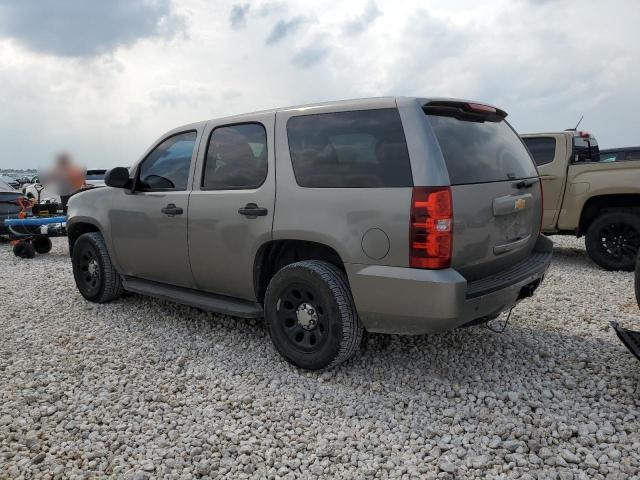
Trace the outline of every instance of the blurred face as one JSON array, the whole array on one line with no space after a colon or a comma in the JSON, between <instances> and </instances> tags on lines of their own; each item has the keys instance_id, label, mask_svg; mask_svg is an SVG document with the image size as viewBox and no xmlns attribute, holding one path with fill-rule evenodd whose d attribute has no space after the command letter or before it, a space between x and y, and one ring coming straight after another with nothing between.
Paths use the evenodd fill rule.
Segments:
<instances>
[{"instance_id":1,"label":"blurred face","mask_svg":"<svg viewBox=\"0 0 640 480\"><path fill-rule=\"evenodd\" d=\"M71 162L69 156L66 154L61 154L57 156L56 161L56 166L60 168L65 168L69 166Z\"/></svg>"}]
</instances>

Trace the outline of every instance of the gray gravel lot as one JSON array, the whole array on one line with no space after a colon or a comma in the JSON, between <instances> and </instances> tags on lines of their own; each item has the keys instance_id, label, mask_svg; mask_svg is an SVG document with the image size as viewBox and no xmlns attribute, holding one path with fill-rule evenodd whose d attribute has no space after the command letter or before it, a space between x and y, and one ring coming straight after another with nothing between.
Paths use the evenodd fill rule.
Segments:
<instances>
[{"instance_id":1,"label":"gray gravel lot","mask_svg":"<svg viewBox=\"0 0 640 480\"><path fill-rule=\"evenodd\" d=\"M261 322L240 320L134 295L100 307L84 301L74 287L65 239L56 239L52 253L32 260L15 259L7 243L0 244L0 478L100 478L208 478L561 478L640 478L640 364L622 346L606 323L612 319L640 330L640 314L633 298L632 273L603 272L588 260L581 241L556 237L554 264L540 291L514 310L509 328L501 335L480 327L420 337L370 335L359 356L329 373L309 373L290 366L274 352Z\"/></svg>"}]
</instances>

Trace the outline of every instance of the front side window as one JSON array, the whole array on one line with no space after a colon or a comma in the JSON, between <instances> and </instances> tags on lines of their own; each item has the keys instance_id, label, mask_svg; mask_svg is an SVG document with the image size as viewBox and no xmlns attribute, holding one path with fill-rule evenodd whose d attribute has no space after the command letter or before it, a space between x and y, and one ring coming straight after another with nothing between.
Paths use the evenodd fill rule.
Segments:
<instances>
[{"instance_id":1,"label":"front side window","mask_svg":"<svg viewBox=\"0 0 640 480\"><path fill-rule=\"evenodd\" d=\"M144 191L155 190L186 190L187 186L190 165L197 135L195 131L176 134L163 141L148 155L141 165L139 177L139 189Z\"/></svg>"},{"instance_id":2,"label":"front side window","mask_svg":"<svg viewBox=\"0 0 640 480\"><path fill-rule=\"evenodd\" d=\"M291 159L297 183L302 187L319 188L352 188L407 187L413 184L408 151L400 117L397 109L381 109L296 116L289 119L287 129Z\"/></svg>"},{"instance_id":3,"label":"front side window","mask_svg":"<svg viewBox=\"0 0 640 480\"><path fill-rule=\"evenodd\" d=\"M267 138L266 131L263 125L256 123L248 123L219 127L214 130L210 136L207 151L202 183L202 188L209 189L246 189L259 187L265 180L268 168L267 151Z\"/></svg>"},{"instance_id":4,"label":"front side window","mask_svg":"<svg viewBox=\"0 0 640 480\"><path fill-rule=\"evenodd\" d=\"M522 139L531 153L535 161L538 166L553 162L555 156L556 144L556 139L552 137L530 137Z\"/></svg>"}]
</instances>

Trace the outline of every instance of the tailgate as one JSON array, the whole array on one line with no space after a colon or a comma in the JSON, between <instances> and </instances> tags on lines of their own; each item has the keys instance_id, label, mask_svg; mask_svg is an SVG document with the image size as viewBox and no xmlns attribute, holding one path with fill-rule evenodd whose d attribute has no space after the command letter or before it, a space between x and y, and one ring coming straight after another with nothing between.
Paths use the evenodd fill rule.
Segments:
<instances>
[{"instance_id":1,"label":"tailgate","mask_svg":"<svg viewBox=\"0 0 640 480\"><path fill-rule=\"evenodd\" d=\"M456 101L435 101L425 105L423 109L437 139L447 170L451 186L453 213L453 238L451 266L457 270L469 281L480 279L512 267L527 257L533 250L539 234L542 209L540 182L534 162L519 136L505 120L506 115L504 111L486 105Z\"/></svg>"},{"instance_id":2,"label":"tailgate","mask_svg":"<svg viewBox=\"0 0 640 480\"><path fill-rule=\"evenodd\" d=\"M518 188L519 182L510 181L452 186L452 194L454 217L454 228L452 254L452 266L470 281L485 277L510 267L526 258L534 248L539 232L541 213L541 195L538 181L534 179L528 188Z\"/></svg>"}]
</instances>

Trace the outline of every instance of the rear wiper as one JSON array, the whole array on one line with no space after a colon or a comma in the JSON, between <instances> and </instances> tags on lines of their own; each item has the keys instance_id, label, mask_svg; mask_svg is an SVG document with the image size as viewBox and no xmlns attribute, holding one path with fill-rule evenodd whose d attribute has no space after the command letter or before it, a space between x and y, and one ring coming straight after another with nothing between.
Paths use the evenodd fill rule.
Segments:
<instances>
[{"instance_id":1,"label":"rear wiper","mask_svg":"<svg viewBox=\"0 0 640 480\"><path fill-rule=\"evenodd\" d=\"M539 182L539 178L533 178L535 179L527 180L522 180L514 184L515 187L519 189L526 189L531 187Z\"/></svg>"}]
</instances>

